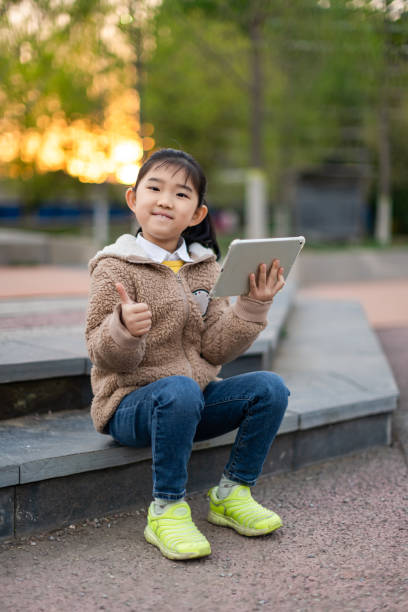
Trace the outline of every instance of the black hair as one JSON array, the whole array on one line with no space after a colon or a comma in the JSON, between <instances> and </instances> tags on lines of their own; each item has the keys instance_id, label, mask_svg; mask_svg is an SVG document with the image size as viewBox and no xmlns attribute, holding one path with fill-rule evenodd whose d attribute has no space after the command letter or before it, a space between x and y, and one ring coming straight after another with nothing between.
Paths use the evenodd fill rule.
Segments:
<instances>
[{"instance_id":1,"label":"black hair","mask_svg":"<svg viewBox=\"0 0 408 612\"><path fill-rule=\"evenodd\" d=\"M151 168L155 166L159 167L167 165L177 166L185 171L185 181L191 180L198 195L198 207L206 204L205 195L206 197L207 180L203 171L199 164L192 156L181 150L169 148L165 148L159 150L154 153L144 162L139 171L135 185L133 188L134 192L143 178ZM212 249L216 255L217 261L221 255L219 246L217 242L214 225L209 212L199 225L186 228L182 233L182 236L185 240L187 247L194 242L198 242L204 246ZM140 228L137 233L141 232Z\"/></svg>"}]
</instances>

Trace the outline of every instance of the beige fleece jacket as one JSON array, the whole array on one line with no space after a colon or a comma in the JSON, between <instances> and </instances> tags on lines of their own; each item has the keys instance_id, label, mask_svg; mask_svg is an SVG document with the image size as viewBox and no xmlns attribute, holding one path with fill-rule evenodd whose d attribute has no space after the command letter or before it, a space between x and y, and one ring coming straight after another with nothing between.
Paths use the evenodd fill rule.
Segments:
<instances>
[{"instance_id":1,"label":"beige fleece jacket","mask_svg":"<svg viewBox=\"0 0 408 612\"><path fill-rule=\"evenodd\" d=\"M212 251L197 243L190 245L189 250L193 263L185 263L176 275L169 267L150 260L132 235L124 234L112 245L107 246L90 261L91 285L86 327L86 338L89 355L92 362L91 380L94 397L91 408L91 414L95 428L101 433L107 433L105 427L123 397L138 388L164 377L175 375L184 375L193 378L203 389L212 381L216 379L222 364L232 360L245 351L265 327L267 312L271 303L254 300L242 296L231 306L227 297L208 300L208 294L214 284L220 268ZM152 313L152 325L150 331L139 337L132 336L122 322L120 298L115 287L115 282L122 282L129 296L135 301L147 303Z\"/></svg>"}]
</instances>

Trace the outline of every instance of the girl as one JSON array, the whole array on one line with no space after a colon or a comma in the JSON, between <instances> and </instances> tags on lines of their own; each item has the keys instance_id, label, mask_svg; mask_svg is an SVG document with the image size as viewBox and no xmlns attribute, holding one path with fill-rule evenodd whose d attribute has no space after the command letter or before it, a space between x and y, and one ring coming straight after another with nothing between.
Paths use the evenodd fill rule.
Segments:
<instances>
[{"instance_id":1,"label":"girl","mask_svg":"<svg viewBox=\"0 0 408 612\"><path fill-rule=\"evenodd\" d=\"M242 535L255 536L269 533L281 526L280 518L253 500L250 489L255 484L287 406L289 391L279 376L270 372L252 372L223 380L217 377L221 364L233 360L247 349L266 325L266 315L274 297L284 284L283 270L276 259L267 276L265 263L250 278L250 291L231 306L227 298L207 299L219 271L219 250L205 201L206 179L196 159L181 151L164 148L153 154L140 169L135 186L126 192L126 201L141 227L136 237L125 234L90 260L91 288L86 331L88 349L93 365L91 377L94 394L91 413L96 430L110 435L120 444L137 447L152 446L153 501L149 507L145 538L170 559L187 559L210 555L210 544L193 523L188 504L184 501L188 463L194 442L218 436L238 428L238 432L220 483L209 492L209 522L233 528Z\"/></svg>"}]
</instances>

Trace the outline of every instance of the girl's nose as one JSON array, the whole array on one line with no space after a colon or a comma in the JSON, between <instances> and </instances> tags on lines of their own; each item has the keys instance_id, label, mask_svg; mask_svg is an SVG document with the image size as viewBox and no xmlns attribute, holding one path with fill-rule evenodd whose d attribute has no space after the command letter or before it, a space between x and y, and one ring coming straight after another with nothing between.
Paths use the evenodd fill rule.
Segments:
<instances>
[{"instance_id":1,"label":"girl's nose","mask_svg":"<svg viewBox=\"0 0 408 612\"><path fill-rule=\"evenodd\" d=\"M170 196L166 196L165 194L160 194L160 196L158 200L158 204L161 206L166 207L171 207L172 205L172 201Z\"/></svg>"}]
</instances>

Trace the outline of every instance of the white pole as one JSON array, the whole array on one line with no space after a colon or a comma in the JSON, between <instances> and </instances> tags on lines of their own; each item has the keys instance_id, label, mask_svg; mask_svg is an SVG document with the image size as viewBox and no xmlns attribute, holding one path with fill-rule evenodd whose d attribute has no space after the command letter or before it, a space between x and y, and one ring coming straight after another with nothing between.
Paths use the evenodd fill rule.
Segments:
<instances>
[{"instance_id":1,"label":"white pole","mask_svg":"<svg viewBox=\"0 0 408 612\"><path fill-rule=\"evenodd\" d=\"M245 237L253 239L267 237L268 233L267 205L266 196L266 182L264 173L258 169L254 168L247 171L246 176L246 196L245 219Z\"/></svg>"},{"instance_id":2,"label":"white pole","mask_svg":"<svg viewBox=\"0 0 408 612\"><path fill-rule=\"evenodd\" d=\"M378 196L377 205L377 209L375 229L375 237L380 244L384 246L391 242L391 207L392 209L391 199L388 194L382 193Z\"/></svg>"},{"instance_id":3,"label":"white pole","mask_svg":"<svg viewBox=\"0 0 408 612\"><path fill-rule=\"evenodd\" d=\"M93 236L98 246L104 246L108 243L109 237L109 204L104 190L100 190L97 197L93 200Z\"/></svg>"}]
</instances>

